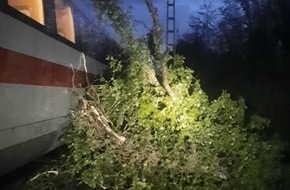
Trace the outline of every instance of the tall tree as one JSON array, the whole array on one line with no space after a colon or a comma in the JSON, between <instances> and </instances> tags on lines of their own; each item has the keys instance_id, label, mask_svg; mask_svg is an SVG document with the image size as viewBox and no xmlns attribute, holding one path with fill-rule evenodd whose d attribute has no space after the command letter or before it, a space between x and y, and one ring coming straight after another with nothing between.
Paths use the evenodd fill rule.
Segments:
<instances>
[{"instance_id":1,"label":"tall tree","mask_svg":"<svg viewBox=\"0 0 290 190\"><path fill-rule=\"evenodd\" d=\"M190 35L191 34L193 38L202 40L204 44L206 44L209 49L215 49L217 45L217 19L218 15L217 11L212 3L212 2L207 3L206 0L203 5L200 6L200 10L197 15L190 16L190 20L189 25L191 29Z\"/></svg>"},{"instance_id":2,"label":"tall tree","mask_svg":"<svg viewBox=\"0 0 290 190\"><path fill-rule=\"evenodd\" d=\"M248 36L247 25L245 20L245 16L242 9L238 4L231 0L225 0L224 2L224 6L220 8L220 10L222 17L218 24L219 36L218 35L219 46L219 50L222 52L226 52L241 51L246 41Z\"/></svg>"}]
</instances>

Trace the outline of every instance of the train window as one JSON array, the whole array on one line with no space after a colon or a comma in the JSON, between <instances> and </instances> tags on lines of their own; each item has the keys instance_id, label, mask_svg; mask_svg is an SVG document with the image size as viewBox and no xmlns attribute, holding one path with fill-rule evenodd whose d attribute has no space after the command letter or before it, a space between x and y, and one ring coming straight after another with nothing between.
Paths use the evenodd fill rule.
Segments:
<instances>
[{"instance_id":1,"label":"train window","mask_svg":"<svg viewBox=\"0 0 290 190\"><path fill-rule=\"evenodd\" d=\"M56 19L57 33L67 39L74 43L75 43L75 33L74 28L73 17L71 9L69 5L65 4L63 0L55 0L55 9Z\"/></svg>"},{"instance_id":2,"label":"train window","mask_svg":"<svg viewBox=\"0 0 290 190\"><path fill-rule=\"evenodd\" d=\"M8 0L8 4L12 7L16 9L22 13L38 22L43 25L44 25L44 21L43 6L42 0Z\"/></svg>"}]
</instances>

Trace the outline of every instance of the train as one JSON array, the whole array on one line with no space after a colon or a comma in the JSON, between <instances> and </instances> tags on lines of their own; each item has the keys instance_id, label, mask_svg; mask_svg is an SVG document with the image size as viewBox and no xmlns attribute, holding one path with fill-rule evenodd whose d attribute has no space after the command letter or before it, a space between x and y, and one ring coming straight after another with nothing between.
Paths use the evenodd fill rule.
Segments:
<instances>
[{"instance_id":1,"label":"train","mask_svg":"<svg viewBox=\"0 0 290 190\"><path fill-rule=\"evenodd\" d=\"M73 92L73 88L81 88L88 84L87 77L91 80L104 72L106 65L99 61L88 52L84 51L86 47L84 32L80 31L82 27L81 23L88 19L83 15L86 10L80 11L80 6L74 4L89 2L85 0L80 1L74 0L1 0L0 7L0 176L3 176L25 164L55 149L60 143L59 139L63 130L68 124L68 116L75 102Z\"/></svg>"}]
</instances>

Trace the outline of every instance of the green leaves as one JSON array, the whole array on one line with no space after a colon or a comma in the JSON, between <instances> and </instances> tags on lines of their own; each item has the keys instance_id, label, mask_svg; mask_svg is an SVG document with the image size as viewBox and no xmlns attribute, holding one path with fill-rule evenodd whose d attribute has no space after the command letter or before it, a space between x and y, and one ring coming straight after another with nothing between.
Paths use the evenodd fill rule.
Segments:
<instances>
[{"instance_id":1,"label":"green leaves","mask_svg":"<svg viewBox=\"0 0 290 190\"><path fill-rule=\"evenodd\" d=\"M232 100L228 93L223 92L218 99L210 101L205 93L201 88L198 80L195 80L191 73L179 63L173 63L174 67L169 70L171 74L171 85L176 91L179 97L177 102L173 103L167 95L161 86L150 86L140 79L146 80L137 74L127 79L117 76L101 86L91 86L87 92L91 95L87 101L96 106L101 104L113 123L113 130L127 138L126 143L122 145L118 144L102 127L97 125L97 121L89 116L89 112L85 112L81 109L76 109L71 118L71 125L64 137L70 151L64 164L66 176L70 176L74 180L91 188L120 190L125 189L137 190L142 189L178 190L183 189L239 189L273 189L281 175L282 167L280 163L282 146L280 142L275 139L263 140L262 131L269 125L269 121L257 115L246 116L246 107L243 99ZM119 68L119 61L111 59L115 73L129 71ZM182 59L175 59L175 61L182 61ZM93 98L99 103L92 101Z\"/></svg>"},{"instance_id":2,"label":"green leaves","mask_svg":"<svg viewBox=\"0 0 290 190\"><path fill-rule=\"evenodd\" d=\"M207 96L200 86L199 81L194 79L191 72L182 66L183 58L176 58L170 70L171 80L171 85L179 97L177 102L173 103L167 95L161 86L149 86L139 79L146 80L136 73L126 80L117 77L100 87L92 86L98 93L101 102L116 127L117 132L125 135L127 139L126 143L121 146L115 143L109 136L94 128L92 123L80 118L79 114L75 114L72 130L66 138L71 151L71 155L68 160L71 173L80 181L92 187L105 187L111 189L198 189L225 189L242 188L256 189L260 185L269 181L275 182L279 176L280 167L279 163L281 146L277 141L263 141L258 134L268 125L268 121L256 115L246 118L246 108L243 99L232 100L229 94L225 92L216 100L209 101ZM128 72L118 67L119 61L112 59L114 72ZM273 174L264 168L271 168L275 173ZM267 172L266 178L261 174ZM266 190L267 186L263 186Z\"/></svg>"},{"instance_id":3,"label":"green leaves","mask_svg":"<svg viewBox=\"0 0 290 190\"><path fill-rule=\"evenodd\" d=\"M250 117L250 121L248 125L249 130L251 131L253 130L258 131L262 131L266 128L269 127L270 122L269 120L258 115L255 114Z\"/></svg>"}]
</instances>

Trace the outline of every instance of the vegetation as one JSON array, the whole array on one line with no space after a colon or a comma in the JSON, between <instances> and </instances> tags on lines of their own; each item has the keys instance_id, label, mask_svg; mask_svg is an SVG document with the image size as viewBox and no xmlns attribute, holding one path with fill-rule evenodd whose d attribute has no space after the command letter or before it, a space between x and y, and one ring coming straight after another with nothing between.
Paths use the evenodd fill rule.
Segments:
<instances>
[{"instance_id":1,"label":"vegetation","mask_svg":"<svg viewBox=\"0 0 290 190\"><path fill-rule=\"evenodd\" d=\"M89 94L99 95L100 101L114 124L118 134L126 137L126 142L120 145L116 139L106 133L100 125L96 125L97 119L87 110L78 110L73 118L73 125L68 134L67 139L71 153L68 159L70 165L69 170L76 179L93 187L101 187L111 189L246 189L274 189L278 184L278 180L281 176L280 156L281 146L278 141L274 139L266 141L260 134L268 125L268 121L256 115L245 116L245 105L242 99L233 102L228 93L224 92L217 100L209 101L206 95L199 86L199 82L191 77L191 71L182 67L182 58L176 58L174 63L169 70L172 87L179 98L177 102L173 103L163 88L137 84L130 87L124 79L113 79L113 83L91 88Z\"/></svg>"},{"instance_id":2,"label":"vegetation","mask_svg":"<svg viewBox=\"0 0 290 190\"><path fill-rule=\"evenodd\" d=\"M177 53L186 56L186 65L195 70L196 74L198 75L205 90L211 99L217 97L223 89L227 89L234 97L243 96L246 100L248 108L271 119L272 130L280 133L281 136L287 141L290 134L289 125L290 102L288 98L290 94L289 87L289 71L290 40L289 36L290 28L290 17L289 13L290 7L289 1L285 0L278 1L272 0L257 1L253 0L224 0L224 4L222 8L217 9L208 0L201 6L198 14L192 16L189 24L190 28L187 34L178 42L177 49Z\"/></svg>"},{"instance_id":3,"label":"vegetation","mask_svg":"<svg viewBox=\"0 0 290 190\"><path fill-rule=\"evenodd\" d=\"M159 48L162 43L160 36L160 26L156 20L157 12L151 1L145 0L153 20L153 44L148 44L141 40L134 39L127 16L121 11L117 1L113 0L95 1L100 10L111 20L116 32L120 35L127 59L120 60L111 56L107 57L113 74L110 80L103 80L101 85L93 85L88 87L83 96L76 90L80 105L71 113L71 124L64 137L68 152L57 165L53 165L52 171L57 170L59 175L53 175L46 173L28 183L30 188L37 187L43 189L122 189L143 190L214 189L283 189L283 167L281 162L283 146L277 138L267 136L264 132L269 126L269 120L254 114L248 113L243 99L238 97L235 101L225 90L218 98L211 100L202 89L199 80L194 77L192 70L184 66L184 59L181 55L172 58L167 54L161 53Z\"/></svg>"}]
</instances>

